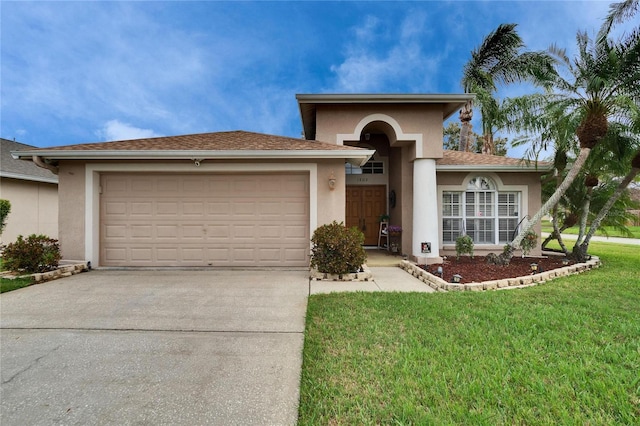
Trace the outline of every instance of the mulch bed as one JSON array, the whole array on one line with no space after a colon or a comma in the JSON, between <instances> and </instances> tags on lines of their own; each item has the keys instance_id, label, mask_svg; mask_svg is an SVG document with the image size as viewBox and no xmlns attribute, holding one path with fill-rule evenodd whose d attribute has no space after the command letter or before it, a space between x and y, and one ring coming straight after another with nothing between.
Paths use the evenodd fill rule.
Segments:
<instances>
[{"instance_id":1,"label":"mulch bed","mask_svg":"<svg viewBox=\"0 0 640 426\"><path fill-rule=\"evenodd\" d=\"M484 256L476 256L472 259L467 256L461 256L459 260L454 257L447 258L442 264L422 265L418 265L423 269L435 275L439 265L443 267L443 279L448 282L452 282L453 275L458 274L462 276L461 283L466 283L479 282L524 276L532 274L531 263L538 263L538 272L547 271L563 267L561 256L555 257L528 257L524 258L520 257L513 257L509 265L505 266L491 265L486 263Z\"/></svg>"}]
</instances>

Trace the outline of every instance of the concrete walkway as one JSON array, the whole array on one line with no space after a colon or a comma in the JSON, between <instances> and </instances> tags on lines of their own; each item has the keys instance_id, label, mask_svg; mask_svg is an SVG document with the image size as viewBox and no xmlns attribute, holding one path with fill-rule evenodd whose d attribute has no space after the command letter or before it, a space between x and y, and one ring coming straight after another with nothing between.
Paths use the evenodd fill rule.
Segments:
<instances>
[{"instance_id":1,"label":"concrete walkway","mask_svg":"<svg viewBox=\"0 0 640 426\"><path fill-rule=\"evenodd\" d=\"M337 292L377 292L381 291L386 292L436 292L431 287L398 267L402 257L392 255L383 250L371 249L367 249L367 264L373 275L372 281L350 282L326 281L310 281L310 294L319 294Z\"/></svg>"}]
</instances>

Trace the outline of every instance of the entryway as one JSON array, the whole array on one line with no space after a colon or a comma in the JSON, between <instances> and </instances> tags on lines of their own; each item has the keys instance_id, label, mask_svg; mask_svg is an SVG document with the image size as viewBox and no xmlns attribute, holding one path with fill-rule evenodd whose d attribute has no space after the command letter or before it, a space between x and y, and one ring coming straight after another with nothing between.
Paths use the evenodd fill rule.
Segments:
<instances>
[{"instance_id":1,"label":"entryway","mask_svg":"<svg viewBox=\"0 0 640 426\"><path fill-rule=\"evenodd\" d=\"M354 226L358 227L365 235L365 245L377 245L378 241L379 225L379 220L380 216L386 214L387 206L386 185L380 185L360 186L352 185L347 185L346 190L346 226L350 228Z\"/></svg>"}]
</instances>

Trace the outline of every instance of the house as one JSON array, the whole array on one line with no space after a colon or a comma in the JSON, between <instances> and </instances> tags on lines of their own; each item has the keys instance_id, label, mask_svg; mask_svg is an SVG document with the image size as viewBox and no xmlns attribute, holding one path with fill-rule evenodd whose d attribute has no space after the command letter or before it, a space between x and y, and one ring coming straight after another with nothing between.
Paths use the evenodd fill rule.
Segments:
<instances>
[{"instance_id":1,"label":"house","mask_svg":"<svg viewBox=\"0 0 640 426\"><path fill-rule=\"evenodd\" d=\"M6 227L0 236L0 241L5 244L15 241L19 235L43 234L53 238L58 238L58 177L49 170L39 167L35 163L14 159L11 155L11 151L21 151L35 149L35 147L6 139L0 139L0 199L8 199L11 203L11 211L7 219Z\"/></svg>"},{"instance_id":2,"label":"house","mask_svg":"<svg viewBox=\"0 0 640 426\"><path fill-rule=\"evenodd\" d=\"M508 158L443 150L443 121L461 108L473 95L307 94L297 96L305 139L300 139L237 131L74 145L14 152L15 158L32 159L58 170L60 193L60 242L64 258L90 260L94 266L173 266L308 267L311 235L318 226L337 220L364 230L366 246L378 244L380 215L389 214L391 224L403 227L399 243L402 253L421 263L439 262L443 255L455 253L455 239L464 232L474 237L477 252L501 251L521 221L540 207L540 173L535 165Z\"/></svg>"}]
</instances>

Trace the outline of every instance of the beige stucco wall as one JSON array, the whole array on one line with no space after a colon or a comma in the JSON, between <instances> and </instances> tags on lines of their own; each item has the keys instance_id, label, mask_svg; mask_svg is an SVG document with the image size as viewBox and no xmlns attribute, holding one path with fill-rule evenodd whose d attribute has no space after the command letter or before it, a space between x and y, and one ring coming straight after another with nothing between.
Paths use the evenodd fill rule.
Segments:
<instances>
[{"instance_id":1,"label":"beige stucco wall","mask_svg":"<svg viewBox=\"0 0 640 426\"><path fill-rule=\"evenodd\" d=\"M527 192L526 207L523 204L523 211L519 214L520 218L526 215L532 217L541 208L541 184L540 173L518 172L514 172L510 173L506 172L501 173L479 172L438 172L437 177L437 182L439 189L443 186L457 186L462 185L466 178L477 176L486 176L495 181L497 185L514 186L528 186ZM501 252L503 248L502 244L493 246L475 246L475 253L479 255L485 255L491 252ZM441 241L441 247L444 255L455 255L455 247L449 246L443 246ZM533 255L541 255L540 247L541 239L539 238L538 245L530 254ZM539 223L534 226L533 230L539 236L541 232L541 225ZM442 211L441 199L438 199L439 211L440 216ZM442 217L438 217L439 222L442 223Z\"/></svg>"},{"instance_id":2,"label":"beige stucco wall","mask_svg":"<svg viewBox=\"0 0 640 426\"><path fill-rule=\"evenodd\" d=\"M345 222L346 206L346 198L345 169L344 160L324 160L318 162L318 170L317 191L318 205L317 209L318 219L318 226L325 224L330 223L334 220L341 222ZM335 189L331 190L328 185L329 179L333 175L336 180Z\"/></svg>"},{"instance_id":3,"label":"beige stucco wall","mask_svg":"<svg viewBox=\"0 0 640 426\"><path fill-rule=\"evenodd\" d=\"M42 234L54 238L58 238L58 189L57 184L39 182L8 178L0 178L0 199L8 199L11 203L11 211L7 219L7 226L0 236L0 240L4 243L14 242L19 235L27 236L33 234Z\"/></svg>"},{"instance_id":4,"label":"beige stucco wall","mask_svg":"<svg viewBox=\"0 0 640 426\"><path fill-rule=\"evenodd\" d=\"M336 134L353 134L362 120L373 114L380 114L390 117L395 120L404 134L422 134L422 149L424 158L442 158L443 113L441 105L389 105L385 104L363 105L340 105L318 105L316 115L316 140L337 144ZM395 135L388 134L389 126L384 126L385 132L390 138L390 146L396 146Z\"/></svg>"},{"instance_id":5,"label":"beige stucco wall","mask_svg":"<svg viewBox=\"0 0 640 426\"><path fill-rule=\"evenodd\" d=\"M84 260L85 256L85 172L84 163L80 162L64 161L59 164L59 238L62 257L67 260Z\"/></svg>"}]
</instances>

